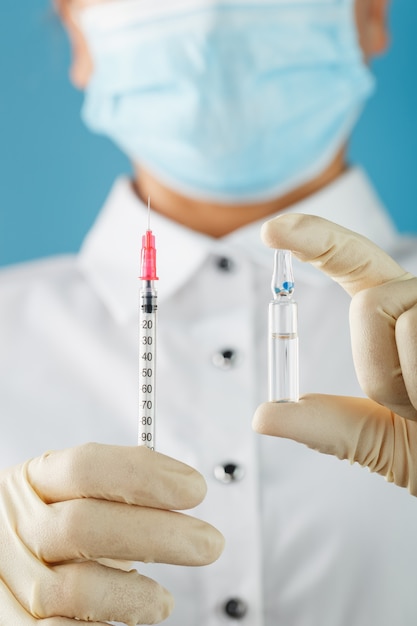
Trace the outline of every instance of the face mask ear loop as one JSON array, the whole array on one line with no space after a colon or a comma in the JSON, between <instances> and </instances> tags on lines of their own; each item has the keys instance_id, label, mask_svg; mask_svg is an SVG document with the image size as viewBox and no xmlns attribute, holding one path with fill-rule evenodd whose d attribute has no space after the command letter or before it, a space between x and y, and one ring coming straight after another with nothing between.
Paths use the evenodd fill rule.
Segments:
<instances>
[{"instance_id":1,"label":"face mask ear loop","mask_svg":"<svg viewBox=\"0 0 417 626\"><path fill-rule=\"evenodd\" d=\"M360 42L359 34L359 30L357 21L356 10L356 4L355 0L346 0L346 8L349 26L351 31L352 40L357 50L358 56L361 60L364 65L368 68L369 64L362 49Z\"/></svg>"}]
</instances>

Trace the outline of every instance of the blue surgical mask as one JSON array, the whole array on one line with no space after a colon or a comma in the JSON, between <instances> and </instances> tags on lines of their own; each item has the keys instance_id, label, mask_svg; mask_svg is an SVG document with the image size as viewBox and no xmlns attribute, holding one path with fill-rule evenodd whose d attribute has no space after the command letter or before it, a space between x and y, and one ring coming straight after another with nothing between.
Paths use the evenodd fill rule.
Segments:
<instances>
[{"instance_id":1,"label":"blue surgical mask","mask_svg":"<svg viewBox=\"0 0 417 626\"><path fill-rule=\"evenodd\" d=\"M353 0L231 0L222 2L213 0L116 0L81 10L79 20L93 55L94 71L85 94L83 117L88 127L111 138L136 164L145 168L164 184L181 193L195 198L232 203L269 200L293 189L318 175L330 164L347 139L373 86L371 74L363 62L354 21Z\"/></svg>"}]
</instances>

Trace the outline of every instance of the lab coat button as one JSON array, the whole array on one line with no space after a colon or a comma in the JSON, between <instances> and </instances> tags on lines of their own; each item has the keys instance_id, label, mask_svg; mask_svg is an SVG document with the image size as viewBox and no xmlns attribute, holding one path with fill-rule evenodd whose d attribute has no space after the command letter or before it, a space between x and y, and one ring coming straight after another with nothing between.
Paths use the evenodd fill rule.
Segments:
<instances>
[{"instance_id":1,"label":"lab coat button","mask_svg":"<svg viewBox=\"0 0 417 626\"><path fill-rule=\"evenodd\" d=\"M247 604L242 600L238 598L231 598L225 603L224 608L225 613L231 618L236 619L242 619L246 615L247 611Z\"/></svg>"},{"instance_id":2,"label":"lab coat button","mask_svg":"<svg viewBox=\"0 0 417 626\"><path fill-rule=\"evenodd\" d=\"M217 367L224 370L228 370L237 364L238 360L238 355L236 351L228 348L220 351L214 354L212 358L213 364Z\"/></svg>"},{"instance_id":3,"label":"lab coat button","mask_svg":"<svg viewBox=\"0 0 417 626\"><path fill-rule=\"evenodd\" d=\"M217 465L214 469L214 475L217 480L222 483L227 484L234 482L240 481L244 476L245 472L243 467L231 462L226 463Z\"/></svg>"},{"instance_id":4,"label":"lab coat button","mask_svg":"<svg viewBox=\"0 0 417 626\"><path fill-rule=\"evenodd\" d=\"M233 267L233 262L230 258L222 256L221 257L217 257L216 262L217 268L222 271L227 272L228 272L232 271Z\"/></svg>"}]
</instances>

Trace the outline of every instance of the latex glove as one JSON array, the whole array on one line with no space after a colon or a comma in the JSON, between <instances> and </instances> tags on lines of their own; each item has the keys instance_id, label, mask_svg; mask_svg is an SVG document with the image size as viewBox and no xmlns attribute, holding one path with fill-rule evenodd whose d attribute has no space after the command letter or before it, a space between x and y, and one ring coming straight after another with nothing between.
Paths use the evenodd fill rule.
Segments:
<instances>
[{"instance_id":1,"label":"latex glove","mask_svg":"<svg viewBox=\"0 0 417 626\"><path fill-rule=\"evenodd\" d=\"M399 486L408 487L412 495L417 495L417 380L417 279L407 272L373 243L361 236L321 218L294 214L287 214L269 221L263 226L262 239L269 247L290 249L298 259L309 262L336 280L352 297L350 312L350 327L354 363L360 385L370 399L364 399L313 394L302 397L299 403L265 403L256 410L253 426L260 433L293 439L319 451L366 466L372 471L380 473Z\"/></svg>"},{"instance_id":2,"label":"latex glove","mask_svg":"<svg viewBox=\"0 0 417 626\"><path fill-rule=\"evenodd\" d=\"M204 498L206 491L204 479L192 468L144 447L124 447L87 444L70 450L49 453L0 474L0 626L32 626L39 622L54 626L67 626L82 623L117 621L133 626L139 623L154 624L166 618L174 605L171 595L154 581L138 574L136 570L124 571L108 559L192 565L204 565L216 559L223 549L223 537L210 525L175 511L196 506Z\"/></svg>"}]
</instances>

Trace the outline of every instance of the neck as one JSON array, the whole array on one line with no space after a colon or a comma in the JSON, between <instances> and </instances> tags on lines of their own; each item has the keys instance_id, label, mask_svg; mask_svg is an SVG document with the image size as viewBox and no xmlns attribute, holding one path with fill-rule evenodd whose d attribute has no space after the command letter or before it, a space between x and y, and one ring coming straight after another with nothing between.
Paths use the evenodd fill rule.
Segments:
<instances>
[{"instance_id":1,"label":"neck","mask_svg":"<svg viewBox=\"0 0 417 626\"><path fill-rule=\"evenodd\" d=\"M133 184L136 192L144 203L150 196L153 210L191 229L205 234L218 239L245 225L277 213L317 192L341 175L346 169L345 153L343 149L337 156L330 166L316 178L288 193L275 199L266 202L246 204L232 205L202 201L183 196L164 186L146 170L136 168Z\"/></svg>"}]
</instances>

